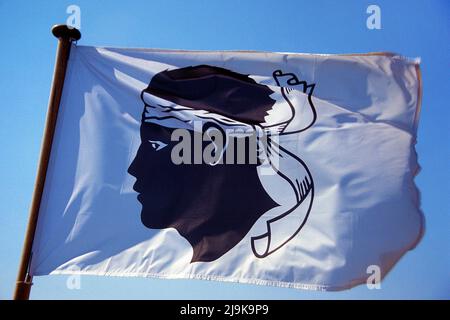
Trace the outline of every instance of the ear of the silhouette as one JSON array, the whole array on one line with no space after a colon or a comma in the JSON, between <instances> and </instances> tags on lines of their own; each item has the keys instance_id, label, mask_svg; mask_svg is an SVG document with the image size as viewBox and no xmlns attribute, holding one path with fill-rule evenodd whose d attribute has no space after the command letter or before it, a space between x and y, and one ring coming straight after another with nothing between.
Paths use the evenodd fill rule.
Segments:
<instances>
[{"instance_id":1,"label":"ear of the silhouette","mask_svg":"<svg viewBox=\"0 0 450 320\"><path fill-rule=\"evenodd\" d=\"M223 163L224 159L223 158L228 145L228 138L225 131L221 126L214 122L208 122L203 125L203 139L208 143L203 151L203 158L206 163L212 166Z\"/></svg>"}]
</instances>

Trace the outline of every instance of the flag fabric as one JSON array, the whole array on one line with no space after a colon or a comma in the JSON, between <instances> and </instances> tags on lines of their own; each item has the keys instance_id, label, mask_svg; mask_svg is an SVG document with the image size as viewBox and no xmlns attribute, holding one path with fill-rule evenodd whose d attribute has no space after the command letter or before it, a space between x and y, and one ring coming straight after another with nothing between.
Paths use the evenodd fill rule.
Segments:
<instances>
[{"instance_id":1,"label":"flag fabric","mask_svg":"<svg viewBox=\"0 0 450 320\"><path fill-rule=\"evenodd\" d=\"M102 48L72 45L33 247L30 271L32 275L73 274L204 279L321 290L342 290L365 282L374 265L384 276L405 253L415 247L423 233L423 218L414 179L419 169L415 149L421 91L419 61L388 53L333 55L231 51L198 51Z\"/></svg>"}]
</instances>

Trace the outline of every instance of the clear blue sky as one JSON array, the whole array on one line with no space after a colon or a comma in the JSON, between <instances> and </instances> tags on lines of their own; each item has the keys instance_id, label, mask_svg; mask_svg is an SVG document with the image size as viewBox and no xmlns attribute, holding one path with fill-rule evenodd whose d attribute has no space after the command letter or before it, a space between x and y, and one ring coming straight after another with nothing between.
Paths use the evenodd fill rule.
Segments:
<instances>
[{"instance_id":1,"label":"clear blue sky","mask_svg":"<svg viewBox=\"0 0 450 320\"><path fill-rule=\"evenodd\" d=\"M426 232L422 241L414 251L407 253L385 279L380 290L369 290L364 286L337 293L331 293L194 280L158 280L139 278L81 277L81 290L66 289L66 276L35 277L31 297L35 299L123 298L140 299L192 299L324 299L357 298L450 298L450 172L449 168L450 152L450 86L450 0L386 1L382 0L312 1L239 1L235 0L219 1L124 1L122 5L117 1L32 1L0 0L0 37L2 44L0 51L0 151L0 299L11 298L24 236L40 147L57 43L49 29L55 23L65 23L67 6L74 3L81 8L81 44L97 46L143 47L194 49L233 49L317 53L353 53L377 51L394 51L410 57L421 56L424 90L417 149L422 170L416 180L422 194L422 208L426 217ZM366 25L366 8L370 3L381 6L382 30L367 30Z\"/></svg>"}]
</instances>

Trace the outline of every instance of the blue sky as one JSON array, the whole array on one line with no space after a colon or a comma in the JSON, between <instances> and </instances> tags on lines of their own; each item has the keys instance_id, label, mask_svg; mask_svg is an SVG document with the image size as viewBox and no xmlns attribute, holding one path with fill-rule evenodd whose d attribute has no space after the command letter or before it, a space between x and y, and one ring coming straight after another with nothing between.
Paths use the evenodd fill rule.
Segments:
<instances>
[{"instance_id":1,"label":"blue sky","mask_svg":"<svg viewBox=\"0 0 450 320\"><path fill-rule=\"evenodd\" d=\"M422 241L415 250L407 253L385 279L380 290L370 290L363 286L336 293L319 292L194 280L158 280L138 278L81 277L81 290L69 290L66 286L67 276L35 277L31 295L32 299L181 299L309 299L450 298L450 216L449 197L450 172L448 165L450 158L449 130L450 108L449 72L450 62L450 2L445 0L389 1L373 0L321 1L197 1L126 1L121 4L117 1L24 1L0 0L0 36L3 44L0 51L0 91L1 95L0 144L0 299L11 299L24 236L36 170L45 117L57 42L50 32L51 25L65 22L68 16L65 9L73 3L81 8L81 45L104 46L194 49L254 50L317 53L353 53L379 51L393 51L409 57L421 57L424 90L417 149L422 170L415 180L421 191L422 206L426 219L426 232ZM366 25L366 9L371 3L381 7L382 30L367 30Z\"/></svg>"}]
</instances>

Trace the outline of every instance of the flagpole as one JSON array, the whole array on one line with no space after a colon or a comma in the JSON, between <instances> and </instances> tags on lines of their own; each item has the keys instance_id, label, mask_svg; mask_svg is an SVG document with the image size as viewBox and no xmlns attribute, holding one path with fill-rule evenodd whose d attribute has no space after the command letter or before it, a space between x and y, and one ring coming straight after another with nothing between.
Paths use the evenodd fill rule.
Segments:
<instances>
[{"instance_id":1,"label":"flagpole","mask_svg":"<svg viewBox=\"0 0 450 320\"><path fill-rule=\"evenodd\" d=\"M70 51L71 43L80 39L81 35L80 31L74 28L71 28L66 25L55 25L52 29L52 34L58 39L58 43L53 77L49 100L46 120L37 173L31 204L30 208L29 217L17 279L14 295L14 300L28 300L32 284L32 275L29 271L32 255L32 246L37 224L41 200L44 188L45 181L56 123L63 87Z\"/></svg>"}]
</instances>

